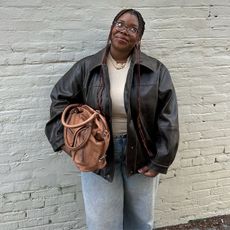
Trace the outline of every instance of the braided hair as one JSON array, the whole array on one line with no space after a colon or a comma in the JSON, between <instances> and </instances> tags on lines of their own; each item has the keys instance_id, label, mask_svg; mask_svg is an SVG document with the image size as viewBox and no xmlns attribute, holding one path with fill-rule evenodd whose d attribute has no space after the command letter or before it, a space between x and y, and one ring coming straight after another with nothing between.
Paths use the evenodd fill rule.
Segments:
<instances>
[{"instance_id":1,"label":"braided hair","mask_svg":"<svg viewBox=\"0 0 230 230\"><path fill-rule=\"evenodd\" d=\"M145 22L141 14L141 13L134 9L123 9L115 16L111 25L110 31L109 34L107 41L106 47L106 51L102 61L103 64L107 63L106 62L109 50L111 37L112 31L114 27L114 23L123 15L126 13L128 13L137 17L139 26L138 27L138 34L140 41L144 33L145 27ZM135 48L140 49L137 44Z\"/></svg>"},{"instance_id":2,"label":"braided hair","mask_svg":"<svg viewBox=\"0 0 230 230\"><path fill-rule=\"evenodd\" d=\"M138 34L140 38L143 36L145 28L145 22L141 14L137 11L133 9L124 9L120 11L115 17L112 24L111 29L113 28L114 22L116 22L123 14L128 13L132 15L135 15L137 17L139 26L138 29ZM111 31L110 34L111 36Z\"/></svg>"},{"instance_id":3,"label":"braided hair","mask_svg":"<svg viewBox=\"0 0 230 230\"><path fill-rule=\"evenodd\" d=\"M102 63L102 64L106 64L109 51L110 47L110 43L112 31L114 27L115 22L123 15L126 13L128 13L137 17L138 21L138 32L139 40L141 40L145 30L145 22L140 12L134 9L130 9L124 9L119 12L118 13L114 18L112 23L107 41L106 48L106 50L103 56ZM104 75L101 66L100 75L100 85L99 90L97 95L99 103L99 108L102 113L102 95L104 88ZM138 81L140 81L140 42L134 46L136 56L137 68ZM100 93L100 97L99 95Z\"/></svg>"}]
</instances>

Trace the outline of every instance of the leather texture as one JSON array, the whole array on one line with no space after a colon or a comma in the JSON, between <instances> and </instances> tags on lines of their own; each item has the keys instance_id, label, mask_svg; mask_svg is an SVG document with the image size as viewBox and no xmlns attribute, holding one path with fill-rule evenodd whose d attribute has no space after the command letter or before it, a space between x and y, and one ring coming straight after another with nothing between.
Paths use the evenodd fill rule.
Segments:
<instances>
[{"instance_id":1,"label":"leather texture","mask_svg":"<svg viewBox=\"0 0 230 230\"><path fill-rule=\"evenodd\" d=\"M106 152L109 145L110 137L109 129L106 122L105 118L101 115L99 111L95 111L87 105L73 104L66 107L62 115L61 121L64 127L64 139L65 145L71 154L72 155L72 159L79 170L85 172L93 171L104 168L106 164Z\"/></svg>"},{"instance_id":2,"label":"leather texture","mask_svg":"<svg viewBox=\"0 0 230 230\"><path fill-rule=\"evenodd\" d=\"M124 104L127 115L127 135L126 158L126 165L128 176L138 172L138 169L147 165L152 169L160 173L166 173L174 159L178 148L179 138L178 112L176 95L170 74L166 67L159 61L142 53L140 55L140 86L138 86L137 75L137 63L135 53L132 53L131 61L124 90ZM85 58L77 62L73 66L55 85L51 93L51 98L52 102L50 110L50 119L46 125L46 135L52 146L55 151L59 151L64 142L63 126L60 121L63 110L67 105L75 103L86 104L97 111L98 108L97 97L101 79L100 71L103 71L105 87L102 93L102 112L106 119L110 130L111 138L106 157L107 163L106 167L95 172L110 181L112 181L114 172L114 157L111 119L112 119L112 106L110 94L110 85L107 64L102 64L102 60L105 50L104 49L93 55ZM137 122L138 108L137 97L138 87L140 91L140 105L141 115L140 120L145 141L148 148L152 154L150 155L144 147L140 136Z\"/></svg>"}]
</instances>

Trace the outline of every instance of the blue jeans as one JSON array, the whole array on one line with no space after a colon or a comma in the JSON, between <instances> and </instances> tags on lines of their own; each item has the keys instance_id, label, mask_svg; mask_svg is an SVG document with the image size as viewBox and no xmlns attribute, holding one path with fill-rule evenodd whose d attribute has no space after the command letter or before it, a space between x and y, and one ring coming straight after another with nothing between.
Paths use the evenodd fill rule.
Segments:
<instances>
[{"instance_id":1,"label":"blue jeans","mask_svg":"<svg viewBox=\"0 0 230 230\"><path fill-rule=\"evenodd\" d=\"M82 188L85 208L87 226L89 230L153 230L154 214L154 209L155 199L159 178L158 176L153 178L144 176L140 174L137 174L127 177L125 170L124 159L124 152L126 145L126 137L122 136L114 137L115 155L115 175L112 183L93 173L89 172L85 172L81 173Z\"/></svg>"}]
</instances>

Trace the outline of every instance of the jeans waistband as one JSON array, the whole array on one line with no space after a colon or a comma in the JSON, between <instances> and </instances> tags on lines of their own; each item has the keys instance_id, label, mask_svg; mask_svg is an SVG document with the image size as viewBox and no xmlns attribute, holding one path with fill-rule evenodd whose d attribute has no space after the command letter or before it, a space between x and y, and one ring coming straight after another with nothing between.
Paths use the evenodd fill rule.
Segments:
<instances>
[{"instance_id":1,"label":"jeans waistband","mask_svg":"<svg viewBox=\"0 0 230 230\"><path fill-rule=\"evenodd\" d=\"M117 134L113 136L114 139L125 138L127 137L127 133L123 134Z\"/></svg>"}]
</instances>

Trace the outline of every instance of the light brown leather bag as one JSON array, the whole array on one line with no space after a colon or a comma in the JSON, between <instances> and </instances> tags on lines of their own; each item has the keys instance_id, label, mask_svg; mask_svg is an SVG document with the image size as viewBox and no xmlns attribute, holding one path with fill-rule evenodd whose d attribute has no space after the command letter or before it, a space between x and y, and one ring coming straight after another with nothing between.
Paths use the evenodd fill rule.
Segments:
<instances>
[{"instance_id":1,"label":"light brown leather bag","mask_svg":"<svg viewBox=\"0 0 230 230\"><path fill-rule=\"evenodd\" d=\"M62 115L61 121L64 127L64 138L65 144L68 150L70 150L73 160L80 171L93 171L104 168L106 164L106 152L109 145L110 138L110 134L108 126L104 117L97 111L86 105L73 104L66 107Z\"/></svg>"}]
</instances>

